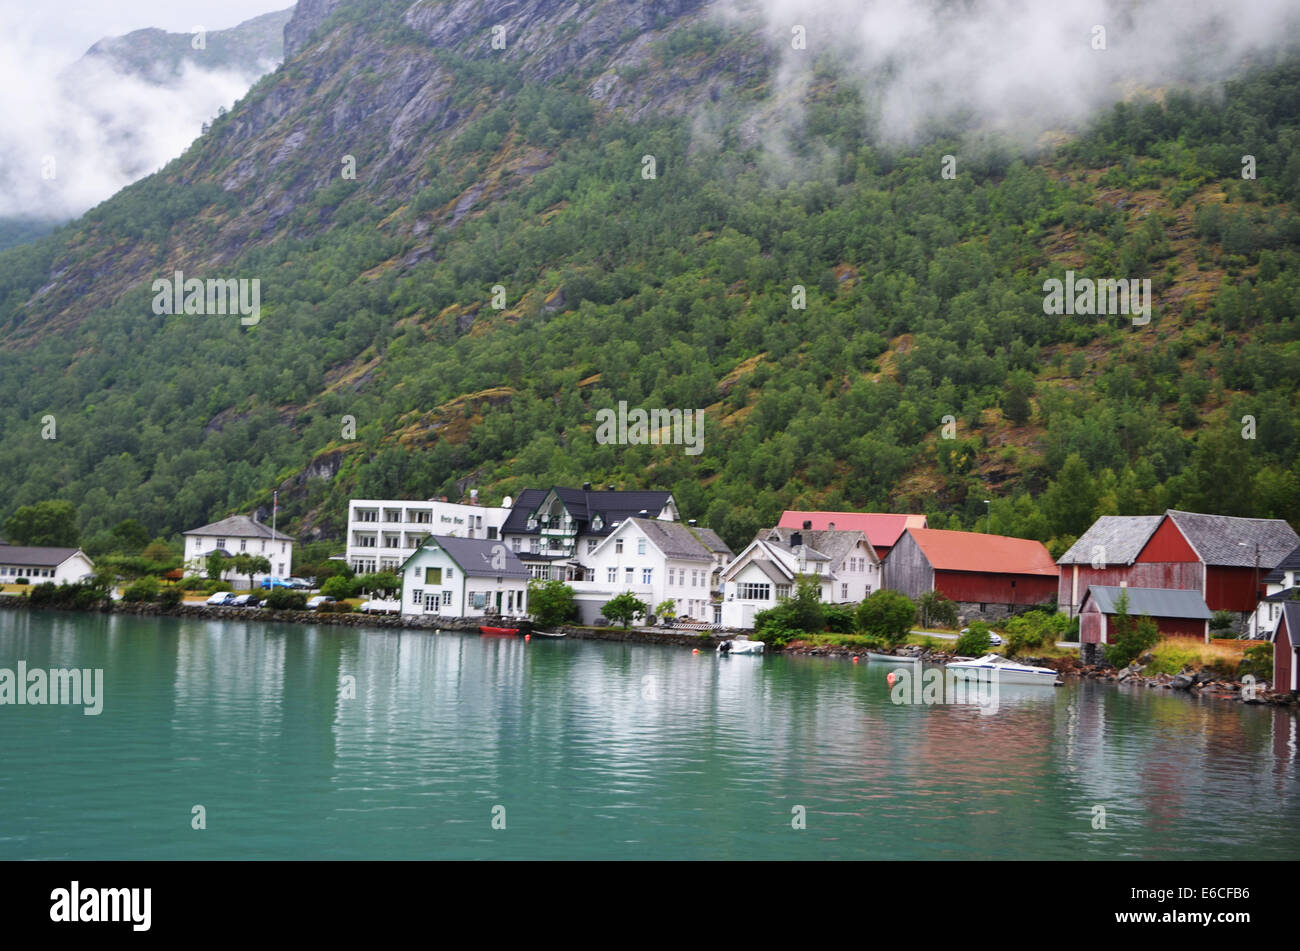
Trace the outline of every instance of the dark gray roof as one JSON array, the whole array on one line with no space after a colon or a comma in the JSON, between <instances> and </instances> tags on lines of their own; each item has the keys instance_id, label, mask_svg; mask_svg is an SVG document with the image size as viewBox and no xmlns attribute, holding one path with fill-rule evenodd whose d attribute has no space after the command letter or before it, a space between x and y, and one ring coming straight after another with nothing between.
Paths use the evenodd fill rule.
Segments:
<instances>
[{"instance_id":1,"label":"dark gray roof","mask_svg":"<svg viewBox=\"0 0 1300 951\"><path fill-rule=\"evenodd\" d=\"M1207 565L1233 567L1253 567L1255 563L1255 542L1259 543L1259 568L1270 571L1300 545L1300 538L1286 521L1279 519L1260 519L1210 515L1171 510L1166 513Z\"/></svg>"},{"instance_id":2,"label":"dark gray roof","mask_svg":"<svg viewBox=\"0 0 1300 951\"><path fill-rule=\"evenodd\" d=\"M792 530L778 527L761 532L759 536L764 542L774 547L799 557L792 542L793 535L801 530L796 529ZM815 562L832 562L832 557L813 545L812 539L813 531L802 532L803 560Z\"/></svg>"},{"instance_id":3,"label":"dark gray roof","mask_svg":"<svg viewBox=\"0 0 1300 951\"><path fill-rule=\"evenodd\" d=\"M733 553L729 547L714 530L708 528L687 526L700 543L715 554L722 554L730 557Z\"/></svg>"},{"instance_id":4,"label":"dark gray roof","mask_svg":"<svg viewBox=\"0 0 1300 951\"><path fill-rule=\"evenodd\" d=\"M237 515L185 532L182 534L227 537L254 537L293 542L293 538L277 531L247 516Z\"/></svg>"},{"instance_id":5,"label":"dark gray roof","mask_svg":"<svg viewBox=\"0 0 1300 951\"><path fill-rule=\"evenodd\" d=\"M502 529L502 534L538 534L541 528L528 528L528 519L553 491L576 524L578 535L608 535L625 519L637 516L643 509L652 518L658 515L672 498L671 492L659 490L638 490L628 491L592 490L555 487L549 490L527 489L520 493L514 503ZM592 529L591 522L597 515L601 516L602 526L599 530Z\"/></svg>"},{"instance_id":6,"label":"dark gray roof","mask_svg":"<svg viewBox=\"0 0 1300 951\"><path fill-rule=\"evenodd\" d=\"M1103 548L1105 562L1109 565L1131 565L1165 516L1159 515L1138 515L1134 516L1102 516L1072 545L1058 561L1057 565L1072 564L1091 564L1097 547Z\"/></svg>"},{"instance_id":7,"label":"dark gray roof","mask_svg":"<svg viewBox=\"0 0 1300 951\"><path fill-rule=\"evenodd\" d=\"M1083 601L1092 598L1104 614L1114 614L1122 591L1128 593L1127 613L1132 616L1146 615L1151 617L1199 619L1206 620L1212 617L1201 594L1195 590L1147 588L1090 585Z\"/></svg>"},{"instance_id":8,"label":"dark gray roof","mask_svg":"<svg viewBox=\"0 0 1300 951\"><path fill-rule=\"evenodd\" d=\"M1265 583L1280 583L1284 581L1284 573L1288 571L1300 572L1300 546L1294 549L1281 561L1274 566L1273 570L1260 579Z\"/></svg>"},{"instance_id":9,"label":"dark gray roof","mask_svg":"<svg viewBox=\"0 0 1300 951\"><path fill-rule=\"evenodd\" d=\"M36 546L13 546L6 544L0 544L0 564L22 567L56 567L78 552L78 548Z\"/></svg>"},{"instance_id":10,"label":"dark gray roof","mask_svg":"<svg viewBox=\"0 0 1300 951\"><path fill-rule=\"evenodd\" d=\"M528 579L529 573L516 554L499 540L461 538L457 536L441 535L430 535L420 548L402 564L402 568L421 551L435 543L449 555L468 577L496 577L518 579ZM494 557L498 564L505 567L493 567Z\"/></svg>"},{"instance_id":11,"label":"dark gray roof","mask_svg":"<svg viewBox=\"0 0 1300 951\"><path fill-rule=\"evenodd\" d=\"M1277 632L1280 628L1281 620L1286 619L1288 635L1294 650L1300 643L1300 617L1300 601L1287 601L1282 606L1282 613L1279 622L1269 634L1269 640L1275 642Z\"/></svg>"},{"instance_id":12,"label":"dark gray roof","mask_svg":"<svg viewBox=\"0 0 1300 951\"><path fill-rule=\"evenodd\" d=\"M649 540L668 558L704 562L713 562L713 554L692 532L688 526L681 523L649 518L638 518L629 519L645 533Z\"/></svg>"}]
</instances>

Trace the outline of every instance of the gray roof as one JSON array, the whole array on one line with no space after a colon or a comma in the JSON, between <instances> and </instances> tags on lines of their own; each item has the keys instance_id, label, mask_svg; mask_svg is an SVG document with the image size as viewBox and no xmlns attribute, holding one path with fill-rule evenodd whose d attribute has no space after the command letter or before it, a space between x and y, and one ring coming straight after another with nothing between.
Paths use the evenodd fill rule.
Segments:
<instances>
[{"instance_id":1,"label":"gray roof","mask_svg":"<svg viewBox=\"0 0 1300 951\"><path fill-rule=\"evenodd\" d=\"M815 530L793 529L779 526L761 533L760 537L785 550L792 551L791 540L795 533L800 534L807 553L807 560L839 563L860 541L870 553L869 560L878 560L873 547L865 532L858 530Z\"/></svg>"},{"instance_id":2,"label":"gray roof","mask_svg":"<svg viewBox=\"0 0 1300 951\"><path fill-rule=\"evenodd\" d=\"M792 534L800 530L783 529L778 527L761 532L758 537L764 542L774 547L798 556L795 547L791 543ZM827 562L833 561L831 557L811 544L811 537L814 533L810 531L803 533L802 554L802 561Z\"/></svg>"},{"instance_id":3,"label":"gray roof","mask_svg":"<svg viewBox=\"0 0 1300 951\"><path fill-rule=\"evenodd\" d=\"M56 567L81 550L77 548L37 546L14 546L0 543L0 564L23 567Z\"/></svg>"},{"instance_id":4,"label":"gray roof","mask_svg":"<svg viewBox=\"0 0 1300 951\"><path fill-rule=\"evenodd\" d=\"M1271 570L1300 544L1300 537L1285 520L1246 518L1200 514L1171 510L1166 513L1207 565L1235 567L1255 567L1255 542L1259 544L1259 566L1261 570Z\"/></svg>"},{"instance_id":5,"label":"gray roof","mask_svg":"<svg viewBox=\"0 0 1300 951\"><path fill-rule=\"evenodd\" d=\"M197 535L240 538L254 537L293 542L293 538L277 531L247 516L237 515L194 529L184 532L183 535Z\"/></svg>"},{"instance_id":6,"label":"gray roof","mask_svg":"<svg viewBox=\"0 0 1300 951\"><path fill-rule=\"evenodd\" d=\"M1148 588L1090 585L1085 595L1084 602L1091 596L1104 614L1114 614L1121 593L1128 592L1127 613L1134 617L1145 615L1155 618L1182 618L1206 620L1212 617L1201 594L1195 590Z\"/></svg>"},{"instance_id":7,"label":"gray roof","mask_svg":"<svg viewBox=\"0 0 1300 951\"><path fill-rule=\"evenodd\" d=\"M1300 546L1294 549L1281 561L1274 566L1273 570L1260 579L1263 583L1281 583L1284 579L1285 572L1290 571L1295 572L1300 570Z\"/></svg>"},{"instance_id":8,"label":"gray roof","mask_svg":"<svg viewBox=\"0 0 1300 951\"><path fill-rule=\"evenodd\" d=\"M1138 515L1134 516L1102 516L1066 551L1056 564L1092 564L1096 548L1104 549L1104 562L1109 565L1131 565L1165 516L1159 515Z\"/></svg>"},{"instance_id":9,"label":"gray roof","mask_svg":"<svg viewBox=\"0 0 1300 951\"><path fill-rule=\"evenodd\" d=\"M495 577L517 579L527 579L530 575L519 557L499 540L461 538L457 536L441 535L430 535L422 546L402 564L403 571L407 563L433 542L445 551L468 577ZM504 556L504 567L493 567L494 558L500 565Z\"/></svg>"},{"instance_id":10,"label":"gray roof","mask_svg":"<svg viewBox=\"0 0 1300 951\"><path fill-rule=\"evenodd\" d=\"M674 559L707 562L713 562L713 553L692 531L687 525L681 523L647 518L633 518L628 520L634 523L646 534L649 539L666 557Z\"/></svg>"},{"instance_id":11,"label":"gray roof","mask_svg":"<svg viewBox=\"0 0 1300 951\"><path fill-rule=\"evenodd\" d=\"M1275 643L1277 633L1281 625L1281 620L1286 619L1288 633L1293 649L1300 645L1300 624L1300 601L1287 601L1282 606L1282 613L1279 622L1269 634L1269 640Z\"/></svg>"},{"instance_id":12,"label":"gray roof","mask_svg":"<svg viewBox=\"0 0 1300 951\"><path fill-rule=\"evenodd\" d=\"M708 528L687 526L688 528L703 545L711 552L715 554L722 554L730 557L733 553L729 547L714 530Z\"/></svg>"}]
</instances>

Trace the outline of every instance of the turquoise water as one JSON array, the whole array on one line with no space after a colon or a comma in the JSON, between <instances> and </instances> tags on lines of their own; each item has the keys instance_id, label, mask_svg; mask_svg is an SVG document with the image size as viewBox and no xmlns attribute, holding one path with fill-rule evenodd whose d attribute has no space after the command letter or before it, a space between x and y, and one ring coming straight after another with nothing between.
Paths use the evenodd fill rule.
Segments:
<instances>
[{"instance_id":1,"label":"turquoise water","mask_svg":"<svg viewBox=\"0 0 1300 951\"><path fill-rule=\"evenodd\" d=\"M596 642L481 638L476 635L172 619L3 611L0 615L0 668L104 668L104 712L93 717L72 706L0 706L0 859L963 858L1294 858L1300 850L1296 718L1288 712L1087 683L1054 689L1002 687L995 713L969 705L894 705L883 665L801 657L723 658L676 648ZM195 805L205 807L206 829L191 828ZM344 677L355 677L355 698L341 697Z\"/></svg>"}]
</instances>

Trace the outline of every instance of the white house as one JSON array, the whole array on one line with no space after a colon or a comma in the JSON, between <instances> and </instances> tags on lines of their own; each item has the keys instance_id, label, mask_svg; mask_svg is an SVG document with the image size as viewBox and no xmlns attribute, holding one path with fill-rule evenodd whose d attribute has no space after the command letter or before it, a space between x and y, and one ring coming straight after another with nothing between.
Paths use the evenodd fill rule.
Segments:
<instances>
[{"instance_id":1,"label":"white house","mask_svg":"<svg viewBox=\"0 0 1300 951\"><path fill-rule=\"evenodd\" d=\"M516 556L500 540L472 539L447 535L431 535L399 566L402 580L402 615L407 616L440 615L446 617L473 617L477 616L522 617L527 613L528 572Z\"/></svg>"},{"instance_id":2,"label":"white house","mask_svg":"<svg viewBox=\"0 0 1300 951\"><path fill-rule=\"evenodd\" d=\"M254 574L254 584L259 584L267 576L286 578L291 575L294 539L246 516L233 516L228 518L185 532L184 562L186 573L203 575L206 571L206 560L215 550L230 558L240 554L266 557L271 565L271 572ZM232 567L223 572L222 579L235 584L246 581L249 576L237 573Z\"/></svg>"},{"instance_id":3,"label":"white house","mask_svg":"<svg viewBox=\"0 0 1300 951\"><path fill-rule=\"evenodd\" d=\"M0 585L14 583L20 579L26 579L34 585L49 582L57 584L74 583L92 574L94 570L93 561L78 548L34 546L18 546L0 543Z\"/></svg>"},{"instance_id":4,"label":"white house","mask_svg":"<svg viewBox=\"0 0 1300 951\"><path fill-rule=\"evenodd\" d=\"M762 532L721 572L722 592L721 622L723 626L744 629L752 628L756 612L774 607L784 598L792 596L799 575L807 575L818 580L821 601L828 603L858 603L881 587L881 565L875 550L863 531L803 531L779 527Z\"/></svg>"},{"instance_id":5,"label":"white house","mask_svg":"<svg viewBox=\"0 0 1300 951\"><path fill-rule=\"evenodd\" d=\"M470 503L451 503L444 499L416 501L352 499L349 504L345 560L358 575L388 570L396 572L406 559L429 537L434 534L489 540L496 540L511 509L511 501L508 496L499 507L477 505L477 490L472 490Z\"/></svg>"},{"instance_id":6,"label":"white house","mask_svg":"<svg viewBox=\"0 0 1300 951\"><path fill-rule=\"evenodd\" d=\"M1248 615L1244 631L1248 638L1266 638L1271 637L1283 613L1283 603L1300 597L1300 564L1300 547L1297 547L1260 580L1265 588L1264 597L1258 602L1255 611Z\"/></svg>"},{"instance_id":7,"label":"white house","mask_svg":"<svg viewBox=\"0 0 1300 951\"><path fill-rule=\"evenodd\" d=\"M629 518L645 518L677 522L679 514L671 493L664 491L642 491L594 490L588 482L580 489L554 487L548 490L528 489L521 492L502 528L502 536L511 549L527 567L532 577L570 581L592 580L585 561L607 537Z\"/></svg>"},{"instance_id":8,"label":"white house","mask_svg":"<svg viewBox=\"0 0 1300 951\"><path fill-rule=\"evenodd\" d=\"M602 606L619 594L630 591L653 611L664 601L673 601L677 617L709 622L715 622L714 593L717 589L717 578L732 553L718 535L709 529L676 521L637 517L625 518L581 560L584 578L568 581L574 592L582 623L590 623L602 614Z\"/></svg>"}]
</instances>

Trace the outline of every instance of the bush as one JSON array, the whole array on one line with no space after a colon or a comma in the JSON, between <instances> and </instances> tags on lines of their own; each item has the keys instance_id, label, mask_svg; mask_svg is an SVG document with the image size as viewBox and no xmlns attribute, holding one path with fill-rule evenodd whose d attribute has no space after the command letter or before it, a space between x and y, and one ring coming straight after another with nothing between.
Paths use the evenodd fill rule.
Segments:
<instances>
[{"instance_id":1,"label":"bush","mask_svg":"<svg viewBox=\"0 0 1300 951\"><path fill-rule=\"evenodd\" d=\"M339 601L355 596L355 585L352 579L341 576L335 576L326 580L320 589L321 595L332 597Z\"/></svg>"},{"instance_id":2,"label":"bush","mask_svg":"<svg viewBox=\"0 0 1300 951\"><path fill-rule=\"evenodd\" d=\"M1134 660L1155 646L1159 639L1159 634L1155 622L1149 617L1144 615L1135 621L1130 617L1126 618L1126 623L1122 628L1117 617L1113 636L1106 650L1107 660L1117 668L1127 667Z\"/></svg>"},{"instance_id":3,"label":"bush","mask_svg":"<svg viewBox=\"0 0 1300 951\"><path fill-rule=\"evenodd\" d=\"M213 590L208 587L212 582L195 575L191 575L183 578L178 586L184 591L207 591L213 594Z\"/></svg>"},{"instance_id":4,"label":"bush","mask_svg":"<svg viewBox=\"0 0 1300 951\"><path fill-rule=\"evenodd\" d=\"M55 602L57 591L56 585L52 582L46 582L34 587L28 594L29 602L34 605L51 605Z\"/></svg>"},{"instance_id":5,"label":"bush","mask_svg":"<svg viewBox=\"0 0 1300 951\"><path fill-rule=\"evenodd\" d=\"M212 594L221 591L233 591L233 587L230 583L223 580L218 580L210 579L203 582L202 590L208 594Z\"/></svg>"},{"instance_id":6,"label":"bush","mask_svg":"<svg viewBox=\"0 0 1300 951\"><path fill-rule=\"evenodd\" d=\"M146 577L134 582L125 589L122 596L122 600L129 603L135 603L155 600L159 592L159 584L156 578Z\"/></svg>"},{"instance_id":7,"label":"bush","mask_svg":"<svg viewBox=\"0 0 1300 951\"><path fill-rule=\"evenodd\" d=\"M649 609L645 603L636 598L634 594L629 591L617 596L602 606L602 614L611 620L621 622L624 629L628 628L633 620L639 617L643 617L648 613Z\"/></svg>"},{"instance_id":8,"label":"bush","mask_svg":"<svg viewBox=\"0 0 1300 951\"><path fill-rule=\"evenodd\" d=\"M161 588L157 595L157 600L160 605L170 608L178 606L183 601L183 589L177 585L172 585Z\"/></svg>"},{"instance_id":9,"label":"bush","mask_svg":"<svg viewBox=\"0 0 1300 951\"><path fill-rule=\"evenodd\" d=\"M320 613L336 613L345 614L354 612L354 607L350 604L346 602L337 601L335 602L323 602L317 606L316 611Z\"/></svg>"},{"instance_id":10,"label":"bush","mask_svg":"<svg viewBox=\"0 0 1300 951\"><path fill-rule=\"evenodd\" d=\"M856 629L856 607L847 605L825 605L823 611L825 622L825 629L833 633L846 634L854 633Z\"/></svg>"},{"instance_id":11,"label":"bush","mask_svg":"<svg viewBox=\"0 0 1300 951\"><path fill-rule=\"evenodd\" d=\"M18 577L13 583L17 585L31 585L30 579L23 577ZM53 586L53 582L46 582L46 584Z\"/></svg>"},{"instance_id":12,"label":"bush","mask_svg":"<svg viewBox=\"0 0 1300 951\"><path fill-rule=\"evenodd\" d=\"M1232 611L1220 610L1213 613L1210 625L1210 629L1212 636L1217 632L1224 634L1230 633L1234 629L1237 619L1236 615Z\"/></svg>"},{"instance_id":13,"label":"bush","mask_svg":"<svg viewBox=\"0 0 1300 951\"><path fill-rule=\"evenodd\" d=\"M975 657L980 657L988 653L991 645L990 628L984 621L973 621L962 635L958 639L955 646L955 653L962 656Z\"/></svg>"},{"instance_id":14,"label":"bush","mask_svg":"<svg viewBox=\"0 0 1300 951\"><path fill-rule=\"evenodd\" d=\"M895 646L905 641L916 616L916 605L908 598L899 592L888 589L879 589L859 605L856 617L858 629L863 633L879 638L891 646Z\"/></svg>"},{"instance_id":15,"label":"bush","mask_svg":"<svg viewBox=\"0 0 1300 951\"><path fill-rule=\"evenodd\" d=\"M574 597L574 590L562 581L555 579L543 581L535 578L529 580L528 591L528 613L540 627L547 628L578 620L578 610Z\"/></svg>"},{"instance_id":16,"label":"bush","mask_svg":"<svg viewBox=\"0 0 1300 951\"><path fill-rule=\"evenodd\" d=\"M1257 681L1271 681L1273 677L1273 662L1274 644L1265 642L1251 647L1245 651L1236 673L1237 679L1241 679L1248 674L1254 676Z\"/></svg>"},{"instance_id":17,"label":"bush","mask_svg":"<svg viewBox=\"0 0 1300 951\"><path fill-rule=\"evenodd\" d=\"M1062 614L1035 610L1010 619L1005 626L1007 652L1009 656L1014 656L1027 649L1040 648L1052 643L1061 638L1070 627L1070 621Z\"/></svg>"},{"instance_id":18,"label":"bush","mask_svg":"<svg viewBox=\"0 0 1300 951\"><path fill-rule=\"evenodd\" d=\"M945 628L956 628L958 621L957 604L936 590L923 593L917 604L918 609L923 627L935 626Z\"/></svg>"},{"instance_id":19,"label":"bush","mask_svg":"<svg viewBox=\"0 0 1300 951\"><path fill-rule=\"evenodd\" d=\"M263 607L272 610L305 610L307 598L304 593L277 587L272 589L263 601Z\"/></svg>"}]
</instances>

